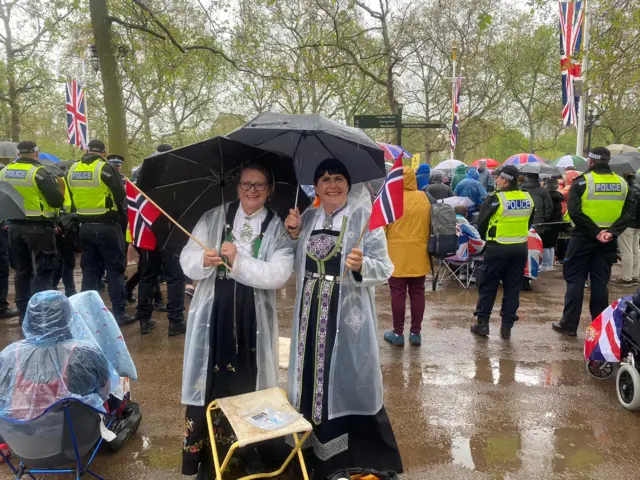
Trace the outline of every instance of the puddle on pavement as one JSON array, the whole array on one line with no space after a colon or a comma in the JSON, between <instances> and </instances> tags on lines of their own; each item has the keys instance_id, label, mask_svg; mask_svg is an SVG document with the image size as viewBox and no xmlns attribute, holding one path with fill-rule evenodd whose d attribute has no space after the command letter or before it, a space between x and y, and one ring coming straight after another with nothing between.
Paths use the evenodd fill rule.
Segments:
<instances>
[{"instance_id":1,"label":"puddle on pavement","mask_svg":"<svg viewBox=\"0 0 640 480\"><path fill-rule=\"evenodd\" d=\"M545 362L520 362L496 357L477 359L474 363L468 362L463 362L451 364L427 365L422 366L422 380L424 385L456 385L476 381L498 385L519 384L532 387L554 387L583 385L586 381L590 381L584 373L584 362L576 360Z\"/></svg>"}]
</instances>

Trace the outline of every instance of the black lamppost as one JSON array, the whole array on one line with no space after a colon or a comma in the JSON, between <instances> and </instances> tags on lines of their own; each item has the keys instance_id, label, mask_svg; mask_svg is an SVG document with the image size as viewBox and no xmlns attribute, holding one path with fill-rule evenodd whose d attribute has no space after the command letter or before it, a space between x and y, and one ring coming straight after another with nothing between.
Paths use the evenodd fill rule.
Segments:
<instances>
[{"instance_id":1,"label":"black lamppost","mask_svg":"<svg viewBox=\"0 0 640 480\"><path fill-rule=\"evenodd\" d=\"M588 139L587 152L591 152L591 144L592 130L594 126L599 126L601 123L600 118L600 114L594 114L592 109L590 109L587 119Z\"/></svg>"},{"instance_id":2,"label":"black lamppost","mask_svg":"<svg viewBox=\"0 0 640 480\"><path fill-rule=\"evenodd\" d=\"M89 46L90 54L90 62L94 72L98 73L100 69L100 63L98 55L97 47L95 45L91 45Z\"/></svg>"}]
</instances>

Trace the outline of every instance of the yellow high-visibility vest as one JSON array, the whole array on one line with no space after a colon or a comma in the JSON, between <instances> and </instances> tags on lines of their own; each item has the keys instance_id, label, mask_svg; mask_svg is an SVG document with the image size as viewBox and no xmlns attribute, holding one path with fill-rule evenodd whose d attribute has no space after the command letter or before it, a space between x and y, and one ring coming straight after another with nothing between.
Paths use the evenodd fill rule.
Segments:
<instances>
[{"instance_id":1,"label":"yellow high-visibility vest","mask_svg":"<svg viewBox=\"0 0 640 480\"><path fill-rule=\"evenodd\" d=\"M72 165L67 176L67 182L70 188L76 210L79 215L103 215L108 213L117 211L117 207L110 188L104 183L101 177L102 170L107 162L97 159L89 164L82 162L77 162Z\"/></svg>"},{"instance_id":2,"label":"yellow high-visibility vest","mask_svg":"<svg viewBox=\"0 0 640 480\"><path fill-rule=\"evenodd\" d=\"M0 172L0 179L12 185L20 194L24 200L24 205L25 213L27 218L54 218L57 209L50 207L43 194L37 185L35 178L36 172L45 167L36 164L16 162L9 165Z\"/></svg>"},{"instance_id":3,"label":"yellow high-visibility vest","mask_svg":"<svg viewBox=\"0 0 640 480\"><path fill-rule=\"evenodd\" d=\"M491 236L487 236L487 241L494 241L501 244L515 244L527 242L529 230L529 219L534 207L534 203L529 193L516 190L511 191L497 192L500 205L495 214L490 218L488 232L492 232Z\"/></svg>"}]
</instances>

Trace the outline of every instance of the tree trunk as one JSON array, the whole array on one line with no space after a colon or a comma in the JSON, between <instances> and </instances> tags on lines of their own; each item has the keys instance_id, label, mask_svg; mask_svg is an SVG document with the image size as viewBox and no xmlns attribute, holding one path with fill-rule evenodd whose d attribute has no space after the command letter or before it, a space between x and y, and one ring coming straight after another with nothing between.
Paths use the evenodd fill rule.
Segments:
<instances>
[{"instance_id":1,"label":"tree trunk","mask_svg":"<svg viewBox=\"0 0 640 480\"><path fill-rule=\"evenodd\" d=\"M2 11L2 17L5 33L5 38L4 40L6 55L7 94L6 99L11 112L9 125L7 129L10 133L11 140L15 142L20 142L21 128L21 111L19 101L19 95L18 88L16 84L16 76L15 55L13 47L12 34L10 20L11 10L8 8Z\"/></svg>"},{"instance_id":2,"label":"tree trunk","mask_svg":"<svg viewBox=\"0 0 640 480\"><path fill-rule=\"evenodd\" d=\"M89 0L90 12L95 44L97 48L104 91L104 100L107 119L109 152L113 154L118 154L124 156L123 172L130 173L131 163L128 152L128 142L126 114L120 81L118 65L115 55L112 40L111 26L108 16L107 0Z\"/></svg>"}]
</instances>

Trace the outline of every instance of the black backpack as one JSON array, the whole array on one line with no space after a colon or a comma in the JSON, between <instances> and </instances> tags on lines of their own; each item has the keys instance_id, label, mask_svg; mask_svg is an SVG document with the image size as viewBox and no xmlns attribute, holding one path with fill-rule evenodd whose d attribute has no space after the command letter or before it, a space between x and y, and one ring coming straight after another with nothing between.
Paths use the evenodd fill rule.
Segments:
<instances>
[{"instance_id":1,"label":"black backpack","mask_svg":"<svg viewBox=\"0 0 640 480\"><path fill-rule=\"evenodd\" d=\"M455 210L452 206L444 203L434 203L431 207L431 226L430 237L428 241L428 253L438 258L445 258L454 255L458 248L458 238L456 232L457 227Z\"/></svg>"}]
</instances>

